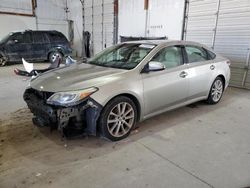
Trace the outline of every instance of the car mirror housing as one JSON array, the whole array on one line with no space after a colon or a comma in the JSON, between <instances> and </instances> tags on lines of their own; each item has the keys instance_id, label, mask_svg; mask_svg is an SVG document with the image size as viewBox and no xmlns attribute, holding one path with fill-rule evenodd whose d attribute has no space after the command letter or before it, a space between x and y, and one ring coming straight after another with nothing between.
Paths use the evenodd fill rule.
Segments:
<instances>
[{"instance_id":1,"label":"car mirror housing","mask_svg":"<svg viewBox=\"0 0 250 188\"><path fill-rule=\"evenodd\" d=\"M143 68L142 73L145 73L152 72L165 70L165 65L163 63L155 61L150 61L149 63L145 65L144 70Z\"/></svg>"},{"instance_id":2,"label":"car mirror housing","mask_svg":"<svg viewBox=\"0 0 250 188\"><path fill-rule=\"evenodd\" d=\"M12 44L11 45L19 42L17 41L19 40L10 40L9 39L8 44Z\"/></svg>"}]
</instances>

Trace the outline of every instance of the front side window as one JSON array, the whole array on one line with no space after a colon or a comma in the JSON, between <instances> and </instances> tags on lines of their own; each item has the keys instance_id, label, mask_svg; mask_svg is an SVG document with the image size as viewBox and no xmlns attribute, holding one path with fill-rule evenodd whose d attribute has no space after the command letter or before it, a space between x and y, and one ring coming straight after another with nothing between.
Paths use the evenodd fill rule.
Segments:
<instances>
[{"instance_id":1,"label":"front side window","mask_svg":"<svg viewBox=\"0 0 250 188\"><path fill-rule=\"evenodd\" d=\"M15 35L11 36L10 40L14 40L13 41L15 40L19 43L31 43L31 34L29 33L16 33L18 34L13 34Z\"/></svg>"},{"instance_id":2,"label":"front side window","mask_svg":"<svg viewBox=\"0 0 250 188\"><path fill-rule=\"evenodd\" d=\"M60 33L57 33L52 32L48 33L48 34L50 38L51 42L67 42L66 38Z\"/></svg>"},{"instance_id":3,"label":"front side window","mask_svg":"<svg viewBox=\"0 0 250 188\"><path fill-rule=\"evenodd\" d=\"M152 59L152 61L155 61L163 63L167 69L170 68L176 67L184 63L182 61L182 56L181 47L177 47L173 46L174 47L167 47L159 51Z\"/></svg>"},{"instance_id":4,"label":"front side window","mask_svg":"<svg viewBox=\"0 0 250 188\"><path fill-rule=\"evenodd\" d=\"M9 34L0 39L0 44L6 43L13 34L14 33L9 33Z\"/></svg>"},{"instance_id":5,"label":"front side window","mask_svg":"<svg viewBox=\"0 0 250 188\"><path fill-rule=\"evenodd\" d=\"M144 44L127 43L114 46L110 48L108 48L99 54L98 54L88 61L89 64L91 64L108 67L114 68L127 69L132 69L136 67L146 56L155 46L155 45Z\"/></svg>"},{"instance_id":6,"label":"front side window","mask_svg":"<svg viewBox=\"0 0 250 188\"><path fill-rule=\"evenodd\" d=\"M209 59L207 53L203 48L191 46L187 46L185 47L187 54L188 58L188 62L191 63L199 62L204 61L210 60Z\"/></svg>"}]
</instances>

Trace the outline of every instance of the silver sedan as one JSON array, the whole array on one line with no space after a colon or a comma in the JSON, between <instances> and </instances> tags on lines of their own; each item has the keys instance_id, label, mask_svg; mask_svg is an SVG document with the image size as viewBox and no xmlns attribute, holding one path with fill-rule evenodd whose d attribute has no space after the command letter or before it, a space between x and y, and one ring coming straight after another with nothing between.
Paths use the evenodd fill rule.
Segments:
<instances>
[{"instance_id":1,"label":"silver sedan","mask_svg":"<svg viewBox=\"0 0 250 188\"><path fill-rule=\"evenodd\" d=\"M24 98L34 115L33 121L35 125L55 127L65 133L66 130L74 128L79 129L88 134L95 135L99 134L108 139L114 141L120 140L128 136L136 123L161 113L202 100L206 100L208 104L215 104L219 102L225 89L227 88L230 77L229 60L217 54L211 49L198 43L182 41L171 41L141 41L122 43L106 49L92 58L88 62L80 63L63 68L59 68L39 76L32 81L24 94Z\"/></svg>"}]
</instances>

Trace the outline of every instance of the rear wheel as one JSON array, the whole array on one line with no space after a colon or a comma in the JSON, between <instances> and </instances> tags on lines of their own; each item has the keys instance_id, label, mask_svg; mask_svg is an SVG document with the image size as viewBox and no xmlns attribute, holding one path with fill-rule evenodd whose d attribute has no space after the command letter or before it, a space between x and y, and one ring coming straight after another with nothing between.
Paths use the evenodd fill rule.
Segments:
<instances>
[{"instance_id":1,"label":"rear wheel","mask_svg":"<svg viewBox=\"0 0 250 188\"><path fill-rule=\"evenodd\" d=\"M211 87L209 95L207 101L208 104L216 104L221 100L223 93L224 89L224 85L223 80L219 77L217 77L214 81Z\"/></svg>"},{"instance_id":2,"label":"rear wheel","mask_svg":"<svg viewBox=\"0 0 250 188\"><path fill-rule=\"evenodd\" d=\"M102 136L112 141L117 141L127 137L130 133L134 126L136 122L137 116L137 110L135 105L133 101L127 97L123 96L119 96L110 101L104 108L102 113L100 117L99 125L100 127Z\"/></svg>"},{"instance_id":3,"label":"rear wheel","mask_svg":"<svg viewBox=\"0 0 250 188\"><path fill-rule=\"evenodd\" d=\"M54 51L49 54L49 59L50 63L54 63L55 62L57 57L61 59L63 58L63 54L61 52L57 51Z\"/></svg>"},{"instance_id":4,"label":"rear wheel","mask_svg":"<svg viewBox=\"0 0 250 188\"><path fill-rule=\"evenodd\" d=\"M5 66L7 62L5 58L1 55L0 56L0 66Z\"/></svg>"}]
</instances>

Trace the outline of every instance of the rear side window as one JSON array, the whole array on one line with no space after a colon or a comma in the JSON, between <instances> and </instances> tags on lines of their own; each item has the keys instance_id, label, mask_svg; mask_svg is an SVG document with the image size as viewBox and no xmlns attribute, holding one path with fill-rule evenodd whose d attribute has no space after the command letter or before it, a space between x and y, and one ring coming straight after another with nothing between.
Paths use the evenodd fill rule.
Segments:
<instances>
[{"instance_id":1,"label":"rear side window","mask_svg":"<svg viewBox=\"0 0 250 188\"><path fill-rule=\"evenodd\" d=\"M212 60L216 58L216 54L208 50L206 50L208 55L209 60Z\"/></svg>"},{"instance_id":2,"label":"rear side window","mask_svg":"<svg viewBox=\"0 0 250 188\"><path fill-rule=\"evenodd\" d=\"M191 63L205 61L209 60L208 55L206 50L200 47L191 46L187 46L185 47L187 54L188 58L188 62Z\"/></svg>"},{"instance_id":3,"label":"rear side window","mask_svg":"<svg viewBox=\"0 0 250 188\"><path fill-rule=\"evenodd\" d=\"M50 41L53 42L67 42L66 38L60 33L50 33L48 34L50 37Z\"/></svg>"},{"instance_id":4,"label":"rear side window","mask_svg":"<svg viewBox=\"0 0 250 188\"><path fill-rule=\"evenodd\" d=\"M47 43L48 41L47 37L44 33L40 32L34 32L33 35L33 42L36 43Z\"/></svg>"}]
</instances>

